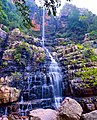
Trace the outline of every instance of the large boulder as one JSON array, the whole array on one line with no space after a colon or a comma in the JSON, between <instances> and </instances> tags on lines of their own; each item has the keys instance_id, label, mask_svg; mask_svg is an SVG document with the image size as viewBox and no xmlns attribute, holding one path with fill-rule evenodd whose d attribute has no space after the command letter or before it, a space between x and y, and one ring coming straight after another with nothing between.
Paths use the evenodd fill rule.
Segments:
<instances>
[{"instance_id":1,"label":"large boulder","mask_svg":"<svg viewBox=\"0 0 97 120\"><path fill-rule=\"evenodd\" d=\"M64 101L62 103L58 110L59 112L59 114L60 120L80 120L80 117L83 111L83 110L79 103L75 100L68 97L66 97Z\"/></svg>"},{"instance_id":2,"label":"large boulder","mask_svg":"<svg viewBox=\"0 0 97 120\"><path fill-rule=\"evenodd\" d=\"M97 120L97 110L93 111L89 113L83 114L81 118L81 120Z\"/></svg>"},{"instance_id":3,"label":"large boulder","mask_svg":"<svg viewBox=\"0 0 97 120\"><path fill-rule=\"evenodd\" d=\"M20 90L17 89L12 87L9 87L5 85L6 86L2 86L0 89L0 104L5 103L17 101L18 98L20 94Z\"/></svg>"},{"instance_id":4,"label":"large boulder","mask_svg":"<svg viewBox=\"0 0 97 120\"><path fill-rule=\"evenodd\" d=\"M7 120L9 119L5 116L1 117L0 116L0 120Z\"/></svg>"},{"instance_id":5,"label":"large boulder","mask_svg":"<svg viewBox=\"0 0 97 120\"><path fill-rule=\"evenodd\" d=\"M35 109L37 110L32 110L29 115L31 120L58 120L57 113L55 110L47 109Z\"/></svg>"}]
</instances>

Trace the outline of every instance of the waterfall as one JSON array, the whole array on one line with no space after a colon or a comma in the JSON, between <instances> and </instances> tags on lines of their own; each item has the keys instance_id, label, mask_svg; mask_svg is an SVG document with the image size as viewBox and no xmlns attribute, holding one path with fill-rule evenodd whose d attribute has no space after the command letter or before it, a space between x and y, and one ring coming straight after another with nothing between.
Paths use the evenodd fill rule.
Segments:
<instances>
[{"instance_id":1,"label":"waterfall","mask_svg":"<svg viewBox=\"0 0 97 120\"><path fill-rule=\"evenodd\" d=\"M21 95L21 101L19 102L23 103L24 102L23 97L23 95Z\"/></svg>"},{"instance_id":2,"label":"waterfall","mask_svg":"<svg viewBox=\"0 0 97 120\"><path fill-rule=\"evenodd\" d=\"M7 116L8 112L8 107L5 107L5 111L4 115Z\"/></svg>"},{"instance_id":3,"label":"waterfall","mask_svg":"<svg viewBox=\"0 0 97 120\"><path fill-rule=\"evenodd\" d=\"M50 65L48 60L38 66L38 68L36 64L35 65L33 60L33 66L29 59L28 62L29 62L28 66L26 66L24 70L20 68L20 73L22 73L22 79L19 81L14 82L14 85L12 81L12 85L19 89L21 89L21 94L19 98L18 102L15 103L10 105L12 109L10 111L10 107L6 106L0 107L1 112L2 110L3 115L9 115L10 112L15 112L19 114L21 116L27 116L29 113L29 111L38 108L57 108L59 107L62 100L62 75L61 70L58 64L49 51L46 47L45 44L45 8L43 8L43 24L42 29L43 27L42 35L42 39L41 44L44 49L45 52L47 56L47 59L50 60ZM19 107L15 108L17 107L13 107L17 105ZM9 96L12 96L12 92L11 95ZM49 64L49 69L48 67Z\"/></svg>"},{"instance_id":4,"label":"waterfall","mask_svg":"<svg viewBox=\"0 0 97 120\"><path fill-rule=\"evenodd\" d=\"M43 26L42 30L43 28L42 33L42 46L44 47L45 34L45 8L43 6L43 21L42 24L43 22L42 28Z\"/></svg>"},{"instance_id":5,"label":"waterfall","mask_svg":"<svg viewBox=\"0 0 97 120\"><path fill-rule=\"evenodd\" d=\"M49 85L53 87L54 100L55 102L55 106L57 109L60 105L61 100L62 102L62 84L61 86L62 80L62 76L60 66L59 68L58 64L52 56L48 49L46 48L44 44L45 38L45 8L43 8L43 24L42 29L43 27L42 34L42 46L46 52L47 56L50 58L51 62L49 68L50 83L52 83ZM46 84L42 87L46 87L47 85Z\"/></svg>"}]
</instances>

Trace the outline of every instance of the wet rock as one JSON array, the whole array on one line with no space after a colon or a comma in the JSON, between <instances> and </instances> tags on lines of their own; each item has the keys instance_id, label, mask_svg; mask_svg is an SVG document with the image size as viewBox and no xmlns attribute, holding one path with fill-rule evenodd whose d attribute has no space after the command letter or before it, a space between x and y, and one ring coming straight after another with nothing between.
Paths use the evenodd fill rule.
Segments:
<instances>
[{"instance_id":1,"label":"wet rock","mask_svg":"<svg viewBox=\"0 0 97 120\"><path fill-rule=\"evenodd\" d=\"M8 118L10 120L22 120L18 115L14 115L10 114Z\"/></svg>"},{"instance_id":2,"label":"wet rock","mask_svg":"<svg viewBox=\"0 0 97 120\"><path fill-rule=\"evenodd\" d=\"M15 49L20 45L23 43L20 41L15 41L14 43L9 46L14 49Z\"/></svg>"},{"instance_id":3,"label":"wet rock","mask_svg":"<svg viewBox=\"0 0 97 120\"><path fill-rule=\"evenodd\" d=\"M7 35L7 33L3 30L0 28L0 38L1 38L5 39Z\"/></svg>"},{"instance_id":4,"label":"wet rock","mask_svg":"<svg viewBox=\"0 0 97 120\"><path fill-rule=\"evenodd\" d=\"M13 78L12 76L7 76L5 77L1 77L0 80L0 84L9 83L7 82L12 82Z\"/></svg>"},{"instance_id":5,"label":"wet rock","mask_svg":"<svg viewBox=\"0 0 97 120\"><path fill-rule=\"evenodd\" d=\"M89 40L89 35L90 34L86 33L84 39L84 41L89 41L90 39Z\"/></svg>"},{"instance_id":6,"label":"wet rock","mask_svg":"<svg viewBox=\"0 0 97 120\"><path fill-rule=\"evenodd\" d=\"M16 36L20 35L21 32L20 32L19 28L15 28L12 32L11 30L11 35Z\"/></svg>"},{"instance_id":7,"label":"wet rock","mask_svg":"<svg viewBox=\"0 0 97 120\"><path fill-rule=\"evenodd\" d=\"M81 97L85 97L94 96L94 94L97 95L97 93L94 92L94 87L88 87L90 88L86 87L85 88L86 84L81 78L75 78L77 79L69 80L69 83L70 89L72 96ZM88 83L90 83L90 81L85 81Z\"/></svg>"},{"instance_id":8,"label":"wet rock","mask_svg":"<svg viewBox=\"0 0 97 120\"><path fill-rule=\"evenodd\" d=\"M5 103L17 101L18 97L19 97L20 91L18 89L6 86L2 86L0 89L0 104Z\"/></svg>"},{"instance_id":9,"label":"wet rock","mask_svg":"<svg viewBox=\"0 0 97 120\"><path fill-rule=\"evenodd\" d=\"M7 50L5 50L3 54L3 58L1 59L6 60L12 60L13 58L13 54L15 50L9 49Z\"/></svg>"},{"instance_id":10,"label":"wet rock","mask_svg":"<svg viewBox=\"0 0 97 120\"><path fill-rule=\"evenodd\" d=\"M30 116L30 120L58 120L57 113L55 110L47 109L35 109L37 110L32 110L29 115Z\"/></svg>"},{"instance_id":11,"label":"wet rock","mask_svg":"<svg viewBox=\"0 0 97 120\"><path fill-rule=\"evenodd\" d=\"M82 108L78 102L73 99L72 99L68 97L66 97L64 101L62 103L58 110L59 112L59 116L61 120L80 120L80 117L83 111Z\"/></svg>"},{"instance_id":12,"label":"wet rock","mask_svg":"<svg viewBox=\"0 0 97 120\"><path fill-rule=\"evenodd\" d=\"M90 97L86 97L82 98L84 97L80 98L75 98L80 104L82 107L84 112L87 113L93 111L97 109L97 96L92 96Z\"/></svg>"},{"instance_id":13,"label":"wet rock","mask_svg":"<svg viewBox=\"0 0 97 120\"><path fill-rule=\"evenodd\" d=\"M93 111L89 113L83 114L81 118L81 120L97 120L97 110Z\"/></svg>"}]
</instances>

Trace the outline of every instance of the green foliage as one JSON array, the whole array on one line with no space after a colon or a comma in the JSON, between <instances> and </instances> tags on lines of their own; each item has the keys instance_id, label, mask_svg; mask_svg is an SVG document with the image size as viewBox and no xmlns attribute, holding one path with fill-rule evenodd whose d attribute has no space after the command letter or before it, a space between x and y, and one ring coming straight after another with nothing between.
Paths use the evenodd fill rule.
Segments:
<instances>
[{"instance_id":1,"label":"green foliage","mask_svg":"<svg viewBox=\"0 0 97 120\"><path fill-rule=\"evenodd\" d=\"M60 34L61 33L57 34L57 38L64 38L68 35L66 33Z\"/></svg>"},{"instance_id":2,"label":"green foliage","mask_svg":"<svg viewBox=\"0 0 97 120\"><path fill-rule=\"evenodd\" d=\"M44 0L44 2L43 6L40 7L44 7L45 6L48 12L48 15L51 15L52 12L54 16L56 16L57 10L57 8L61 6L61 0ZM18 9L22 14L24 18L24 24L26 19L27 24L31 25L32 26L33 26L30 21L29 14L26 12L30 12L29 9L30 9L26 4L26 0L22 0L22 2L19 1L21 0L17 0L15 3L17 7L20 7ZM42 1L40 1L38 2L42 3ZM66 1L70 1L72 0L68 0ZM24 13L25 13L25 14L24 15Z\"/></svg>"},{"instance_id":3,"label":"green foliage","mask_svg":"<svg viewBox=\"0 0 97 120\"><path fill-rule=\"evenodd\" d=\"M63 42L61 45L65 46L71 43L72 42L67 41L69 42Z\"/></svg>"},{"instance_id":4,"label":"green foliage","mask_svg":"<svg viewBox=\"0 0 97 120\"><path fill-rule=\"evenodd\" d=\"M17 12L16 14L16 9L14 5L11 3L7 1L9 0L2 0L4 1L1 0L0 3L1 10L0 13L1 14L0 17L0 23L4 24L5 25L9 28L11 29L15 27L19 27L21 23L21 18Z\"/></svg>"},{"instance_id":5,"label":"green foliage","mask_svg":"<svg viewBox=\"0 0 97 120\"><path fill-rule=\"evenodd\" d=\"M66 4L61 11L61 16L59 21L59 25L57 29L58 32L57 32L56 36L59 37L63 36L63 37L68 38L75 41L76 42L78 42L84 40L84 36L86 33L90 33L90 38L95 39L97 38L97 16L95 15L91 12L87 10L79 9L77 7L70 4ZM62 35L64 35L64 34L65 32L65 36Z\"/></svg>"},{"instance_id":6,"label":"green foliage","mask_svg":"<svg viewBox=\"0 0 97 120\"><path fill-rule=\"evenodd\" d=\"M72 64L76 64L78 61L74 59L73 61L72 59Z\"/></svg>"},{"instance_id":7,"label":"green foliage","mask_svg":"<svg viewBox=\"0 0 97 120\"><path fill-rule=\"evenodd\" d=\"M30 24L31 23L30 20L27 19L27 18L24 20L24 19L23 15L18 11L17 10L16 5L11 2L7 0L1 0L0 3L0 24L3 24L8 27L4 28L1 29L3 29L7 32L10 30L8 29L19 28L23 31L25 32L29 30L26 29L28 28L33 24ZM29 9L25 8L24 9L27 11L23 12L25 11L22 10L23 14L27 15L25 14L27 13L24 12L27 12L28 15L29 11L28 13L27 10ZM29 24L26 22L27 21L29 21L29 23ZM24 22L25 21L25 25Z\"/></svg>"},{"instance_id":8,"label":"green foliage","mask_svg":"<svg viewBox=\"0 0 97 120\"><path fill-rule=\"evenodd\" d=\"M20 62L21 60L21 54L19 53L15 55L14 58L17 62Z\"/></svg>"},{"instance_id":9,"label":"green foliage","mask_svg":"<svg viewBox=\"0 0 97 120\"><path fill-rule=\"evenodd\" d=\"M94 30L89 33L91 39L96 39L97 37L97 29L96 31Z\"/></svg>"},{"instance_id":10,"label":"green foliage","mask_svg":"<svg viewBox=\"0 0 97 120\"><path fill-rule=\"evenodd\" d=\"M29 8L26 4L25 0L24 0L21 2L19 1L15 2L16 8L17 6L18 12L19 10L23 19L22 20L23 25L27 28L29 29L30 27L34 27L31 22L30 16L30 12Z\"/></svg>"},{"instance_id":11,"label":"green foliage","mask_svg":"<svg viewBox=\"0 0 97 120\"><path fill-rule=\"evenodd\" d=\"M4 66L7 66L8 64L7 60L6 62L5 60L3 63Z\"/></svg>"},{"instance_id":12,"label":"green foliage","mask_svg":"<svg viewBox=\"0 0 97 120\"><path fill-rule=\"evenodd\" d=\"M91 55L90 57L91 61L97 61L97 55Z\"/></svg>"},{"instance_id":13,"label":"green foliage","mask_svg":"<svg viewBox=\"0 0 97 120\"><path fill-rule=\"evenodd\" d=\"M95 82L92 84L95 86L97 86L97 78L95 78Z\"/></svg>"},{"instance_id":14,"label":"green foliage","mask_svg":"<svg viewBox=\"0 0 97 120\"><path fill-rule=\"evenodd\" d=\"M30 57L31 53L32 54L31 50L29 46L31 46L27 43L25 42L21 42L23 43L17 47L14 53L14 58L19 64L23 64L26 65L27 58L28 60L29 58L27 57ZM28 56L25 56L26 58L24 58L22 54L23 50L27 53Z\"/></svg>"},{"instance_id":15,"label":"green foliage","mask_svg":"<svg viewBox=\"0 0 97 120\"><path fill-rule=\"evenodd\" d=\"M95 54L93 49L87 48L84 50L84 55L85 59L89 59L91 62L96 61L97 61L97 55Z\"/></svg>"},{"instance_id":16,"label":"green foliage","mask_svg":"<svg viewBox=\"0 0 97 120\"><path fill-rule=\"evenodd\" d=\"M78 49L82 50L84 47L84 46L79 43L77 45Z\"/></svg>"},{"instance_id":17,"label":"green foliage","mask_svg":"<svg viewBox=\"0 0 97 120\"><path fill-rule=\"evenodd\" d=\"M16 80L21 80L22 74L20 72L16 72L15 70L15 73L11 73L15 81Z\"/></svg>"},{"instance_id":18,"label":"green foliage","mask_svg":"<svg viewBox=\"0 0 97 120\"><path fill-rule=\"evenodd\" d=\"M30 53L30 48L29 47L30 45L28 43L24 42L22 42L22 45L19 45L15 52L15 55L17 53L21 53L23 48L25 48L26 51Z\"/></svg>"},{"instance_id":19,"label":"green foliage","mask_svg":"<svg viewBox=\"0 0 97 120\"><path fill-rule=\"evenodd\" d=\"M89 81L93 83L94 87L95 86L97 85L97 68L92 68L84 67L81 72L77 72L76 77L80 77L85 81L89 80Z\"/></svg>"},{"instance_id":20,"label":"green foliage","mask_svg":"<svg viewBox=\"0 0 97 120\"><path fill-rule=\"evenodd\" d=\"M88 17L85 15L81 15L83 16L79 16L79 19L82 20L86 20Z\"/></svg>"}]
</instances>

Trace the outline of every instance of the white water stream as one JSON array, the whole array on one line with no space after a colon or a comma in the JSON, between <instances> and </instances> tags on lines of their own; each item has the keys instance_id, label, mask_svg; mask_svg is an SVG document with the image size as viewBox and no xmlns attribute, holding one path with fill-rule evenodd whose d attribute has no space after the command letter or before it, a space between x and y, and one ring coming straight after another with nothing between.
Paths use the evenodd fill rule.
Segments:
<instances>
[{"instance_id":1,"label":"white water stream","mask_svg":"<svg viewBox=\"0 0 97 120\"><path fill-rule=\"evenodd\" d=\"M53 91L55 103L56 108L58 108L60 105L60 103L62 99L62 88L61 84L62 80L61 70L59 66L58 65L58 64L52 56L48 49L45 47L45 8L43 8L43 24L42 28L43 26L42 37L42 46L46 52L47 53L47 57L48 55L51 61L49 68L49 71L50 81L53 88ZM45 86L46 88L46 85Z\"/></svg>"}]
</instances>

